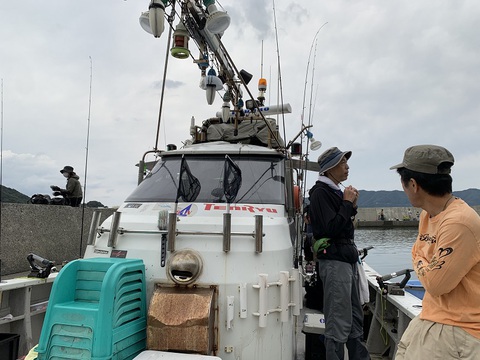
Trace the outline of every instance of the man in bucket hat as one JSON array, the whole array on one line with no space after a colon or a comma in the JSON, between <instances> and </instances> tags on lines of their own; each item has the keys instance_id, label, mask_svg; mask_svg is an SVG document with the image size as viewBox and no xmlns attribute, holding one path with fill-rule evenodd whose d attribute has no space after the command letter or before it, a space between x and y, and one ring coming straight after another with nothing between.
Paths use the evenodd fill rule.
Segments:
<instances>
[{"instance_id":1,"label":"man in bucket hat","mask_svg":"<svg viewBox=\"0 0 480 360\"><path fill-rule=\"evenodd\" d=\"M357 248L354 242L354 226L353 219L357 212L358 191L352 186L344 187L343 192L340 186L348 178L349 170L348 161L352 154L351 150L343 152L336 147L332 147L324 152L318 159L320 168L318 180L309 192L310 198L310 215L314 239L313 249L318 261L318 271L324 289L323 308L326 323L325 330L325 338L326 358L330 360L344 360L344 345L348 350L349 359L362 360L371 359L363 341L363 312L358 283L358 265L359 256Z\"/></svg>"},{"instance_id":2,"label":"man in bucket hat","mask_svg":"<svg viewBox=\"0 0 480 360\"><path fill-rule=\"evenodd\" d=\"M407 148L401 163L390 168L396 170L400 176L403 189L412 205L423 209L420 218L417 239L412 248L412 258L414 270L425 289L421 313L411 321L399 344L395 360L422 359L480 359L480 314L479 310L480 288L480 216L462 200L452 195L452 178L450 174L454 161L453 155L444 147L433 145L418 145Z\"/></svg>"},{"instance_id":3,"label":"man in bucket hat","mask_svg":"<svg viewBox=\"0 0 480 360\"><path fill-rule=\"evenodd\" d=\"M62 189L57 186L51 186L52 190L59 193L67 199L70 206L74 207L78 207L81 203L83 198L83 194L80 182L79 181L79 176L74 172L74 168L70 166L63 166L65 167L59 171L67 180L66 188Z\"/></svg>"}]
</instances>

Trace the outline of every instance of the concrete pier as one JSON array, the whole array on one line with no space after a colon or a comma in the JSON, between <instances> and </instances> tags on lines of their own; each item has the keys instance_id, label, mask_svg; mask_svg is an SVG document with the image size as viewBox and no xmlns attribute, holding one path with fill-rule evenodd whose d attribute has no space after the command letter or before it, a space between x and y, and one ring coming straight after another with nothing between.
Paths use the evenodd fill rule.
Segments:
<instances>
[{"instance_id":1,"label":"concrete pier","mask_svg":"<svg viewBox=\"0 0 480 360\"><path fill-rule=\"evenodd\" d=\"M79 208L74 208L69 206L1 203L0 234L0 246L1 276L31 271L26 257L31 253L59 264L76 259L82 256L85 250L92 217L95 210L102 211L101 221L113 213L115 209L109 209Z\"/></svg>"}]
</instances>

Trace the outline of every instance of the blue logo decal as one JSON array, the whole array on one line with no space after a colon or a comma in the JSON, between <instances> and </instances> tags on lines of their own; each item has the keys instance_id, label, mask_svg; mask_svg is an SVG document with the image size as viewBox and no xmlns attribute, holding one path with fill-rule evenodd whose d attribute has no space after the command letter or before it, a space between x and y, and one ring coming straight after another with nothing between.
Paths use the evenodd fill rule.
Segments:
<instances>
[{"instance_id":1,"label":"blue logo decal","mask_svg":"<svg viewBox=\"0 0 480 360\"><path fill-rule=\"evenodd\" d=\"M178 215L181 216L188 216L190 214L191 210L192 204L189 205L183 209L178 212Z\"/></svg>"}]
</instances>

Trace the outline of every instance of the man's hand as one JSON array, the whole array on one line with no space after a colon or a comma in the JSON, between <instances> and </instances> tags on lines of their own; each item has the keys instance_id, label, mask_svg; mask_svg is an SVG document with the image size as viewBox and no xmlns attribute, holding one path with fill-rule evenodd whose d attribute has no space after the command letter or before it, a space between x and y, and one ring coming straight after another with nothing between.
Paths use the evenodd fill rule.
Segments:
<instances>
[{"instance_id":1,"label":"man's hand","mask_svg":"<svg viewBox=\"0 0 480 360\"><path fill-rule=\"evenodd\" d=\"M352 202L355 207L359 196L359 193L357 189L352 186L349 186L344 189L344 200L346 200Z\"/></svg>"}]
</instances>

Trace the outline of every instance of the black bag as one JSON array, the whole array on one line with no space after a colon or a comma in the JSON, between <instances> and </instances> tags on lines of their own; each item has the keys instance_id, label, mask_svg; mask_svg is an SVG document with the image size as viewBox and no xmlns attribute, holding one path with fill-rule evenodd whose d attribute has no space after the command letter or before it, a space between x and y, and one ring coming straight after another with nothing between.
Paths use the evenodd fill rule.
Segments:
<instances>
[{"instance_id":1,"label":"black bag","mask_svg":"<svg viewBox=\"0 0 480 360\"><path fill-rule=\"evenodd\" d=\"M38 194L34 194L30 199L30 203L35 204L49 204L50 202L50 196L48 195Z\"/></svg>"},{"instance_id":2,"label":"black bag","mask_svg":"<svg viewBox=\"0 0 480 360\"><path fill-rule=\"evenodd\" d=\"M305 300L306 300L305 304L307 308L318 310L323 312L324 298L324 294L323 283L319 275L319 264L320 263L316 262L316 269L315 274L311 282L305 285L306 294L305 295Z\"/></svg>"},{"instance_id":3,"label":"black bag","mask_svg":"<svg viewBox=\"0 0 480 360\"><path fill-rule=\"evenodd\" d=\"M53 197L50 202L51 205L68 205L68 200L66 198L62 197Z\"/></svg>"}]
</instances>

